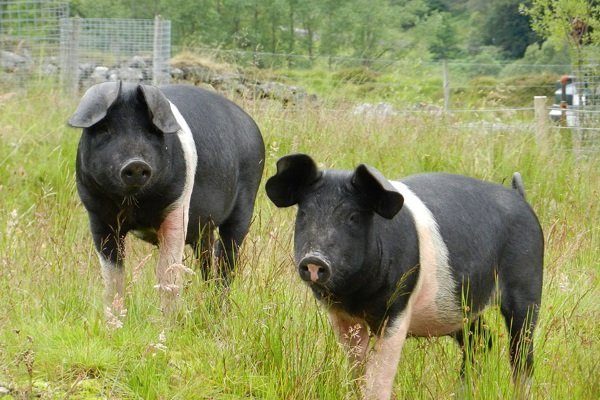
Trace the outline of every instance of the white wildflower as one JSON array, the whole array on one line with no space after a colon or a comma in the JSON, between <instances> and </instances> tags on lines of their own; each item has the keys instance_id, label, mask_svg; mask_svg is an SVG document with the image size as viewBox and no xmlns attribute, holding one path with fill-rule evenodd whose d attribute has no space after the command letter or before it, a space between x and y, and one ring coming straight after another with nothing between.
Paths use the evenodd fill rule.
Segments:
<instances>
[{"instance_id":1,"label":"white wildflower","mask_svg":"<svg viewBox=\"0 0 600 400\"><path fill-rule=\"evenodd\" d=\"M106 307L105 312L106 324L109 329L114 330L121 329L123 326L123 321L127 314L127 310L124 305L124 298L116 294L114 299L111 305Z\"/></svg>"}]
</instances>

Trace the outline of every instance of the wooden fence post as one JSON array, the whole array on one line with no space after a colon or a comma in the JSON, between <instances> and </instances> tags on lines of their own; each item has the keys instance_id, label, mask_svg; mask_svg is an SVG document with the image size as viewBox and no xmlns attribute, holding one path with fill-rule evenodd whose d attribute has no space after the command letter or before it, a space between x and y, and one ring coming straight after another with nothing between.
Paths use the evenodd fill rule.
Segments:
<instances>
[{"instance_id":1,"label":"wooden fence post","mask_svg":"<svg viewBox=\"0 0 600 400\"><path fill-rule=\"evenodd\" d=\"M544 146L547 142L547 121L548 117L546 108L547 98L546 96L534 96L534 109L536 125L536 129L535 133L536 137L536 142L538 146Z\"/></svg>"},{"instance_id":2,"label":"wooden fence post","mask_svg":"<svg viewBox=\"0 0 600 400\"><path fill-rule=\"evenodd\" d=\"M442 66L443 70L443 83L444 105L444 111L447 112L449 111L450 93L450 86L447 60L445 59L444 58Z\"/></svg>"}]
</instances>

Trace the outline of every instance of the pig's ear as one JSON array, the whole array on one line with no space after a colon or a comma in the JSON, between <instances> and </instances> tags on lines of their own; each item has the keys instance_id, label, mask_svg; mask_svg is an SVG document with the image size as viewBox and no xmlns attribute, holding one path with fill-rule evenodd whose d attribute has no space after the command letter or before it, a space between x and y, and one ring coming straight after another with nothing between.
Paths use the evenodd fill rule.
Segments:
<instances>
[{"instance_id":1,"label":"pig's ear","mask_svg":"<svg viewBox=\"0 0 600 400\"><path fill-rule=\"evenodd\" d=\"M371 207L374 212L387 219L392 219L400 210L403 204L404 198L378 170L364 164L360 164L356 169L352 178L352 184L365 199L367 206Z\"/></svg>"},{"instance_id":2,"label":"pig's ear","mask_svg":"<svg viewBox=\"0 0 600 400\"><path fill-rule=\"evenodd\" d=\"M80 128L87 128L97 123L106 117L108 110L120 95L122 83L119 81L117 82L106 82L94 85L87 90L83 96L75 112L68 121L69 126Z\"/></svg>"},{"instance_id":3,"label":"pig's ear","mask_svg":"<svg viewBox=\"0 0 600 400\"><path fill-rule=\"evenodd\" d=\"M149 111L151 115L153 124L157 129L166 134L178 132L181 128L171 110L171 104L158 87L147 85L139 85L139 89L147 105Z\"/></svg>"},{"instance_id":4,"label":"pig's ear","mask_svg":"<svg viewBox=\"0 0 600 400\"><path fill-rule=\"evenodd\" d=\"M288 207L297 204L302 190L320 178L322 174L318 169L315 163L310 156L303 154L292 154L280 158L277 162L277 173L266 181L265 188L268 196L275 205L279 207Z\"/></svg>"}]
</instances>

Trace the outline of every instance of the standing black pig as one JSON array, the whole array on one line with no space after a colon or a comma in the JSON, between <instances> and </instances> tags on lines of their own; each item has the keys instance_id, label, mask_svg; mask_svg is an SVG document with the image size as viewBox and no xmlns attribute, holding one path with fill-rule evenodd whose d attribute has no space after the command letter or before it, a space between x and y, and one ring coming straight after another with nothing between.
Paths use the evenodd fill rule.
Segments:
<instances>
[{"instance_id":1,"label":"standing black pig","mask_svg":"<svg viewBox=\"0 0 600 400\"><path fill-rule=\"evenodd\" d=\"M266 182L268 197L279 207L298 205L294 239L295 257L300 277L307 282L314 294L327 308L331 323L340 341L349 348L352 363L361 363L366 359L364 397L370 399L389 399L402 347L407 335L420 336L453 335L463 345L463 319L467 316L470 322L469 331L474 331L480 315L493 298L497 288L501 293L500 307L510 333L510 354L515 378L528 378L531 373L533 358L532 335L537 319L542 290L543 234L536 216L525 199L523 186L519 174L513 175L513 189L457 175L433 173L412 176L397 182L388 180L372 167L361 165L354 171L319 170L309 156L302 154L284 156L277 163L277 173ZM377 337L371 355L367 357L369 330ZM524 366L519 364L519 351L525 355Z\"/></svg>"},{"instance_id":2,"label":"standing black pig","mask_svg":"<svg viewBox=\"0 0 600 400\"><path fill-rule=\"evenodd\" d=\"M218 227L221 240L216 244L221 277L227 281L235 261L237 250L248 231L264 164L264 145L259 129L251 118L235 104L212 92L186 85L153 86L118 82L108 82L94 85L85 93L69 124L83 129L76 158L76 177L78 193L89 215L91 232L100 259L105 285L105 301L109 303L117 296L123 297L123 240L128 232L159 246L159 261L156 271L164 310L171 308L179 294L181 283L181 265L185 243L192 245L196 250L205 249L212 243L212 228Z\"/></svg>"}]
</instances>

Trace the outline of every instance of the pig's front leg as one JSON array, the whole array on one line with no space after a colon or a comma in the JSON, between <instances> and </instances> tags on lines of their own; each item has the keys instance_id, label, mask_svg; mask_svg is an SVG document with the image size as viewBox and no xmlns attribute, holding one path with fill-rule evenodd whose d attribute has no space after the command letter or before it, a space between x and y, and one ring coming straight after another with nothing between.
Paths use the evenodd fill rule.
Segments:
<instances>
[{"instance_id":1,"label":"pig's front leg","mask_svg":"<svg viewBox=\"0 0 600 400\"><path fill-rule=\"evenodd\" d=\"M407 335L410 322L410 302L408 307L382 331L381 335L377 337L373 348L368 357L365 376L365 382L363 392L364 399L369 400L386 400L390 399L392 393L394 380L399 362L401 351Z\"/></svg>"},{"instance_id":2,"label":"pig's front leg","mask_svg":"<svg viewBox=\"0 0 600 400\"><path fill-rule=\"evenodd\" d=\"M188 214L186 207L182 205L178 205L168 213L157 232L159 251L159 259L156 271L158 283L157 287L160 291L161 303L162 313L169 314L176 310L182 287L182 273L185 269L182 263L187 228Z\"/></svg>"},{"instance_id":3,"label":"pig's front leg","mask_svg":"<svg viewBox=\"0 0 600 400\"><path fill-rule=\"evenodd\" d=\"M367 326L363 320L355 318L341 311L335 310L328 310L330 322L338 340L344 347L348 354L352 369L356 372L362 369L369 343L369 334Z\"/></svg>"},{"instance_id":4,"label":"pig's front leg","mask_svg":"<svg viewBox=\"0 0 600 400\"><path fill-rule=\"evenodd\" d=\"M104 283L104 296L103 294L105 316L109 324L120 325L124 311L124 271L123 267L124 245L124 235L117 230L103 222L94 214L90 212L90 226L94 244L101 264L101 273ZM118 226L118 222L113 225Z\"/></svg>"}]
</instances>

